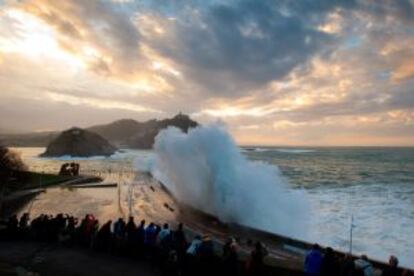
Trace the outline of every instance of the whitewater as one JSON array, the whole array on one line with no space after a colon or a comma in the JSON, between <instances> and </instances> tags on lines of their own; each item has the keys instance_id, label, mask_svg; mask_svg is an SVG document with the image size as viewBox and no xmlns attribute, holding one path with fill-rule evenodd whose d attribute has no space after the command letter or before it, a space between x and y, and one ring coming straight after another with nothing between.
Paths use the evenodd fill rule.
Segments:
<instances>
[{"instance_id":1,"label":"whitewater","mask_svg":"<svg viewBox=\"0 0 414 276\"><path fill-rule=\"evenodd\" d=\"M224 127L219 125L209 125L192 129L187 134L176 128L169 128L160 132L155 141L154 147L155 157L151 169L153 176L163 183L178 200L193 207L215 216L224 222L231 222L294 237L304 237L307 224L309 205L303 191L289 189L287 181L276 166L271 165L258 161L250 161L242 153Z\"/></svg>"}]
</instances>

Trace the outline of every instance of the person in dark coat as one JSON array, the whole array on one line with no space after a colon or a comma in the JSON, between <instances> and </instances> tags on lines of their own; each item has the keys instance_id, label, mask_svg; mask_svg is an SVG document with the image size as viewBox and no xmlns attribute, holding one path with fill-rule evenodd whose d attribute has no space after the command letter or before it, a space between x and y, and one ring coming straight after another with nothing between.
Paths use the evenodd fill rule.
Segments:
<instances>
[{"instance_id":1,"label":"person in dark coat","mask_svg":"<svg viewBox=\"0 0 414 276\"><path fill-rule=\"evenodd\" d=\"M16 215L14 215L10 217L7 222L7 230L6 228L7 235L9 238L13 239L17 238L18 226L19 222Z\"/></svg>"},{"instance_id":2,"label":"person in dark coat","mask_svg":"<svg viewBox=\"0 0 414 276\"><path fill-rule=\"evenodd\" d=\"M22 228L28 228L29 226L29 222L30 218L29 217L29 213L24 213L20 219L19 223L19 227Z\"/></svg>"},{"instance_id":3,"label":"person in dark coat","mask_svg":"<svg viewBox=\"0 0 414 276\"><path fill-rule=\"evenodd\" d=\"M80 169L80 165L77 163L75 163L73 170L73 174L74 176L78 176L79 174Z\"/></svg>"},{"instance_id":4,"label":"person in dark coat","mask_svg":"<svg viewBox=\"0 0 414 276\"><path fill-rule=\"evenodd\" d=\"M209 235L204 235L201 243L197 249L197 255L199 259L199 275L205 276L209 275L213 275L213 273L216 267L215 259L214 246L213 242L210 237Z\"/></svg>"},{"instance_id":5,"label":"person in dark coat","mask_svg":"<svg viewBox=\"0 0 414 276\"><path fill-rule=\"evenodd\" d=\"M144 251L145 233L145 225L146 221L142 219L139 225L136 229L135 237L136 241L137 251L138 256L142 257L144 255Z\"/></svg>"},{"instance_id":6,"label":"person in dark coat","mask_svg":"<svg viewBox=\"0 0 414 276\"><path fill-rule=\"evenodd\" d=\"M328 247L322 260L321 268L321 272L320 275L323 276L339 275L339 270L337 261L335 255L335 254L332 248Z\"/></svg>"},{"instance_id":7,"label":"person in dark coat","mask_svg":"<svg viewBox=\"0 0 414 276\"><path fill-rule=\"evenodd\" d=\"M401 274L399 267L398 269L398 264L399 262L396 256L390 256L389 261L389 266L383 271L382 276L400 276Z\"/></svg>"},{"instance_id":8,"label":"person in dark coat","mask_svg":"<svg viewBox=\"0 0 414 276\"><path fill-rule=\"evenodd\" d=\"M250 259L248 260L247 267L247 275L255 276L259 276L264 274L264 269L263 260L266 255L267 255L267 251L262 245L260 242L256 242L255 247L251 253Z\"/></svg>"},{"instance_id":9,"label":"person in dark coat","mask_svg":"<svg viewBox=\"0 0 414 276\"><path fill-rule=\"evenodd\" d=\"M126 225L126 239L127 245L126 243L127 254L129 255L133 254L133 250L136 246L137 245L136 234L136 225L133 216L130 216L127 224Z\"/></svg>"},{"instance_id":10,"label":"person in dark coat","mask_svg":"<svg viewBox=\"0 0 414 276\"><path fill-rule=\"evenodd\" d=\"M109 220L100 228L97 234L97 246L96 248L100 250L110 250L110 248L112 241L112 232L111 230L112 220Z\"/></svg>"},{"instance_id":11,"label":"person in dark coat","mask_svg":"<svg viewBox=\"0 0 414 276\"><path fill-rule=\"evenodd\" d=\"M155 224L151 222L145 229L145 239L144 241L146 246L154 247L156 243L157 235L157 228Z\"/></svg>"},{"instance_id":12,"label":"person in dark coat","mask_svg":"<svg viewBox=\"0 0 414 276\"><path fill-rule=\"evenodd\" d=\"M126 231L126 224L123 218L119 218L114 224L114 251L119 254L121 254L121 255L125 253L123 249L124 249L124 242Z\"/></svg>"},{"instance_id":13,"label":"person in dark coat","mask_svg":"<svg viewBox=\"0 0 414 276\"><path fill-rule=\"evenodd\" d=\"M71 174L69 167L70 165L68 163L64 163L61 167L59 173L59 175L66 176Z\"/></svg>"},{"instance_id":14,"label":"person in dark coat","mask_svg":"<svg viewBox=\"0 0 414 276\"><path fill-rule=\"evenodd\" d=\"M239 260L238 255L238 246L236 241L234 238L230 238L226 243L223 248L222 263L222 271L224 275L233 276L239 275L238 274L238 264Z\"/></svg>"},{"instance_id":15,"label":"person in dark coat","mask_svg":"<svg viewBox=\"0 0 414 276\"><path fill-rule=\"evenodd\" d=\"M314 244L312 248L308 253L306 256L305 261L304 267L305 275L310 276L316 276L320 275L322 262L323 257L319 246L318 244Z\"/></svg>"},{"instance_id":16,"label":"person in dark coat","mask_svg":"<svg viewBox=\"0 0 414 276\"><path fill-rule=\"evenodd\" d=\"M157 226L153 223L151 222L145 229L145 241L144 239L145 254L147 258L154 259L156 255L156 251L155 249L157 237Z\"/></svg>"},{"instance_id":17,"label":"person in dark coat","mask_svg":"<svg viewBox=\"0 0 414 276\"><path fill-rule=\"evenodd\" d=\"M180 266L179 264L177 252L175 250L171 250L168 254L167 259L164 265L163 266L163 271L162 275L169 276L179 276L181 275Z\"/></svg>"},{"instance_id":18,"label":"person in dark coat","mask_svg":"<svg viewBox=\"0 0 414 276\"><path fill-rule=\"evenodd\" d=\"M343 276L354 276L355 266L354 261L351 254L346 254L346 255L342 260L340 264L340 269L341 271L340 275Z\"/></svg>"},{"instance_id":19,"label":"person in dark coat","mask_svg":"<svg viewBox=\"0 0 414 276\"><path fill-rule=\"evenodd\" d=\"M184 224L180 223L177 228L174 232L173 236L175 247L175 248L177 251L179 258L183 255L187 247L187 241L186 236L183 229L183 225Z\"/></svg>"},{"instance_id":20,"label":"person in dark coat","mask_svg":"<svg viewBox=\"0 0 414 276\"><path fill-rule=\"evenodd\" d=\"M172 247L176 250L180 264L183 262L188 244L187 243L187 239L183 228L183 224L181 223L180 222L177 228L173 233L172 238Z\"/></svg>"}]
</instances>

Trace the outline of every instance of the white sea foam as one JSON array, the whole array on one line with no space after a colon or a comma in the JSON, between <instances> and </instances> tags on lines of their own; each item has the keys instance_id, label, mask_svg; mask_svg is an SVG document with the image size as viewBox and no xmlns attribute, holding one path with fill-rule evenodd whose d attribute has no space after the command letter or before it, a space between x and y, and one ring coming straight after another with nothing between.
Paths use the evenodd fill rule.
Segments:
<instances>
[{"instance_id":1,"label":"white sea foam","mask_svg":"<svg viewBox=\"0 0 414 276\"><path fill-rule=\"evenodd\" d=\"M315 152L317 150L309 149L289 148L271 148L253 147L250 147L246 148L242 148L242 151L245 152L273 152L290 153L294 154L309 153Z\"/></svg>"},{"instance_id":2,"label":"white sea foam","mask_svg":"<svg viewBox=\"0 0 414 276\"><path fill-rule=\"evenodd\" d=\"M168 188L178 200L218 217L224 222L233 222L295 237L304 237L307 223L308 205L305 195L300 191L289 189L287 181L281 174L277 167L261 162L249 161L241 152L231 137L224 128L218 125L208 125L190 130L187 134L176 128L169 128L160 132L156 138L154 146L155 158L152 162L147 160L146 164L150 166L152 174Z\"/></svg>"},{"instance_id":3,"label":"white sea foam","mask_svg":"<svg viewBox=\"0 0 414 276\"><path fill-rule=\"evenodd\" d=\"M70 161L91 160L104 160L108 159L109 160L114 160L123 159L129 155L132 155L127 151L123 150L119 150L108 156L98 155L97 155L86 157L76 156L66 155L55 157L46 157L38 156L33 158L47 159L61 161Z\"/></svg>"},{"instance_id":4,"label":"white sea foam","mask_svg":"<svg viewBox=\"0 0 414 276\"><path fill-rule=\"evenodd\" d=\"M315 150L309 149L285 149L281 148L283 149L276 149L276 151L284 153L290 153L295 154L306 153L310 153L315 152Z\"/></svg>"}]
</instances>

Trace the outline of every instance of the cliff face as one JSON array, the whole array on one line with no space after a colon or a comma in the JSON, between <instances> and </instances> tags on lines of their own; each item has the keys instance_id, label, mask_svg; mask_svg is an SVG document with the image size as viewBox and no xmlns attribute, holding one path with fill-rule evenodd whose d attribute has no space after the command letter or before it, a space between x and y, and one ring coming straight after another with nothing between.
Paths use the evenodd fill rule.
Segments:
<instances>
[{"instance_id":1,"label":"cliff face","mask_svg":"<svg viewBox=\"0 0 414 276\"><path fill-rule=\"evenodd\" d=\"M62 132L58 137L51 141L47 147L45 152L40 156L49 157L57 157L67 155L80 157L101 156L109 156L116 152L116 148L103 138L99 135L90 131L85 130L78 128L72 128Z\"/></svg>"},{"instance_id":2,"label":"cliff face","mask_svg":"<svg viewBox=\"0 0 414 276\"><path fill-rule=\"evenodd\" d=\"M151 149L155 138L159 131L170 126L174 126L180 128L182 131L187 132L189 128L195 127L199 124L188 116L181 113L171 118L160 120L155 120L155 119L143 122L139 122L131 119L123 119L107 124L94 126L84 129L87 131L95 133L108 141L113 145L126 148ZM59 133L57 132L44 132L42 133L16 134L11 135L4 134L0 134L0 141L2 141L4 145L11 146L33 146L42 147L52 143L58 137Z\"/></svg>"},{"instance_id":3,"label":"cliff face","mask_svg":"<svg viewBox=\"0 0 414 276\"><path fill-rule=\"evenodd\" d=\"M136 132L142 129L144 124L131 119L121 119L123 120L118 120L108 124L89 127L87 130L91 131L100 135L109 141L117 145L119 141L122 141L128 137L135 136Z\"/></svg>"}]
</instances>

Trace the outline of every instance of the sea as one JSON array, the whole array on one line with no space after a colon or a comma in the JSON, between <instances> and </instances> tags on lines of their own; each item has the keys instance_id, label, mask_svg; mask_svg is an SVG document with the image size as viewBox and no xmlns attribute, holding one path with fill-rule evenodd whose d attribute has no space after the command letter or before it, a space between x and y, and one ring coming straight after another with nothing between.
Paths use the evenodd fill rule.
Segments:
<instances>
[{"instance_id":1,"label":"sea","mask_svg":"<svg viewBox=\"0 0 414 276\"><path fill-rule=\"evenodd\" d=\"M398 256L401 264L414 269L414 148L335 147L308 147L304 148L294 147L240 147L240 152L249 160L262 162L278 167L291 190L299 190L305 194L310 207L308 228L303 230L307 240L344 251L349 251L352 231L352 253L365 255L385 262L391 254ZM24 211L52 213L56 212L73 213L80 215L91 213L101 216L108 217L128 214L158 216L162 219L163 215L152 203L145 200L145 196L138 201L139 191L132 191L131 183L141 181L135 165L137 161L148 160L154 153L150 150L123 150L109 157L73 158L66 156L59 158L43 158L37 157L45 148L15 148L32 171L56 173L64 162L80 162L82 173L101 176L106 183L117 182L121 187L117 189L51 189L34 200ZM131 206L131 198L135 196L135 202ZM120 193L125 199L121 204ZM41 187L41 178L38 185Z\"/></svg>"}]
</instances>

